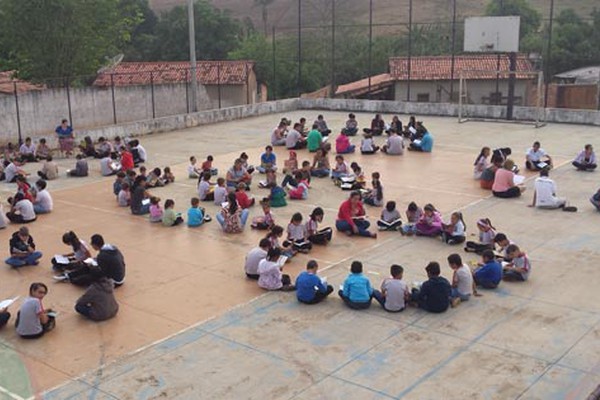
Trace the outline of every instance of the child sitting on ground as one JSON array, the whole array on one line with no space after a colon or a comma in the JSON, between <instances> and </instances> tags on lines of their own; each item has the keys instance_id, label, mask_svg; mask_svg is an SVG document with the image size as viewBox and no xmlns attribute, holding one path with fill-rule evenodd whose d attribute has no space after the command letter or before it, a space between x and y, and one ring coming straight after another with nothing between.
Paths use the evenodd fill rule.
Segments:
<instances>
[{"instance_id":1,"label":"child sitting on ground","mask_svg":"<svg viewBox=\"0 0 600 400\"><path fill-rule=\"evenodd\" d=\"M414 288L411 295L411 300L417 303L418 307L432 313L441 313L446 311L450 304L451 288L450 284L445 278L440 276L441 271L439 263L435 262L430 262L425 269L426 269L428 280L421 285L420 289Z\"/></svg>"},{"instance_id":2,"label":"child sitting on ground","mask_svg":"<svg viewBox=\"0 0 600 400\"><path fill-rule=\"evenodd\" d=\"M117 200L119 207L129 207L130 205L130 198L131 200L129 184L126 182L121 183L121 188L117 197Z\"/></svg>"},{"instance_id":3,"label":"child sitting on ground","mask_svg":"<svg viewBox=\"0 0 600 400\"><path fill-rule=\"evenodd\" d=\"M320 207L316 207L310 215L305 227L307 235L307 239L314 244L324 245L331 241L332 237L332 228L328 227L320 230L318 228L318 224L322 222L324 215L324 210Z\"/></svg>"},{"instance_id":4,"label":"child sitting on ground","mask_svg":"<svg viewBox=\"0 0 600 400\"><path fill-rule=\"evenodd\" d=\"M590 201L599 212L600 210L600 189L598 189L598 190L590 199Z\"/></svg>"},{"instance_id":5,"label":"child sitting on ground","mask_svg":"<svg viewBox=\"0 0 600 400\"><path fill-rule=\"evenodd\" d=\"M441 215L437 210L432 204L427 204L424 208L424 212L419 221L416 225L416 232L417 236L421 236L436 237L442 233L442 219Z\"/></svg>"},{"instance_id":6,"label":"child sitting on ground","mask_svg":"<svg viewBox=\"0 0 600 400\"><path fill-rule=\"evenodd\" d=\"M372 206L381 207L383 204L383 187L380 180L380 174L377 172L372 172L372 189L366 193L363 199L364 203Z\"/></svg>"},{"instance_id":7,"label":"child sitting on ground","mask_svg":"<svg viewBox=\"0 0 600 400\"><path fill-rule=\"evenodd\" d=\"M146 167L142 165L142 166L139 167L139 176L143 177L144 179L148 180L147 169ZM158 175L159 177L160 175L160 169Z\"/></svg>"},{"instance_id":8,"label":"child sitting on ground","mask_svg":"<svg viewBox=\"0 0 600 400\"><path fill-rule=\"evenodd\" d=\"M348 176L350 174L350 170L342 155L336 155L335 159L335 163L331 172L331 178L335 181L339 181L340 178Z\"/></svg>"},{"instance_id":9,"label":"child sitting on ground","mask_svg":"<svg viewBox=\"0 0 600 400\"><path fill-rule=\"evenodd\" d=\"M383 231L397 231L401 229L402 224L401 217L399 212L396 208L396 201L388 201L385 207L382 211L380 218L377 222L379 229Z\"/></svg>"},{"instance_id":10,"label":"child sitting on ground","mask_svg":"<svg viewBox=\"0 0 600 400\"><path fill-rule=\"evenodd\" d=\"M297 155L296 151L292 150L289 153L289 157L288 159L284 161L284 165L283 172L285 174L293 174L297 169L298 171L298 164Z\"/></svg>"},{"instance_id":11,"label":"child sitting on ground","mask_svg":"<svg viewBox=\"0 0 600 400\"><path fill-rule=\"evenodd\" d=\"M507 281L525 281L528 279L531 269L531 264L526 253L522 252L518 246L514 244L510 244L507 249L507 252L512 260L511 262L503 267L503 279Z\"/></svg>"},{"instance_id":12,"label":"child sitting on ground","mask_svg":"<svg viewBox=\"0 0 600 400\"><path fill-rule=\"evenodd\" d=\"M328 285L325 279L321 278L317 275L318 267L318 263L314 259L307 262L306 271L303 272L297 277L295 287L296 285L297 297L298 301L305 304L316 304L327 298L328 295L332 293L334 289L331 285Z\"/></svg>"},{"instance_id":13,"label":"child sitting on ground","mask_svg":"<svg viewBox=\"0 0 600 400\"><path fill-rule=\"evenodd\" d=\"M35 155L38 160L43 160L47 159L47 157L51 155L51 151L49 147L46 143L46 139L45 138L41 138L37 147L36 148Z\"/></svg>"},{"instance_id":14,"label":"child sitting on ground","mask_svg":"<svg viewBox=\"0 0 600 400\"><path fill-rule=\"evenodd\" d=\"M147 183L146 182L146 187L150 188L161 187L165 185L165 183L163 179L161 179L162 171L157 167L152 170L148 175L146 179ZM143 176L144 174L142 170L145 167L141 167L140 170L140 176Z\"/></svg>"},{"instance_id":15,"label":"child sitting on ground","mask_svg":"<svg viewBox=\"0 0 600 400\"><path fill-rule=\"evenodd\" d=\"M58 178L58 165L53 160L50 154L43 163L42 170L37 172L39 177L45 180L53 180Z\"/></svg>"},{"instance_id":16,"label":"child sitting on ground","mask_svg":"<svg viewBox=\"0 0 600 400\"><path fill-rule=\"evenodd\" d=\"M220 176L217 180L217 185L214 190L214 204L220 206L227 201L227 191L225 178L221 177ZM205 172L206 174L206 169Z\"/></svg>"},{"instance_id":17,"label":"child sitting on ground","mask_svg":"<svg viewBox=\"0 0 600 400\"><path fill-rule=\"evenodd\" d=\"M280 187L278 186L274 186L271 190L269 197L269 199L271 207L283 207L287 206L286 196L286 192Z\"/></svg>"},{"instance_id":18,"label":"child sitting on ground","mask_svg":"<svg viewBox=\"0 0 600 400\"><path fill-rule=\"evenodd\" d=\"M373 139L372 134L367 133L361 141L361 153L365 155L374 154L379 150L379 146L376 146Z\"/></svg>"},{"instance_id":19,"label":"child sitting on ground","mask_svg":"<svg viewBox=\"0 0 600 400\"><path fill-rule=\"evenodd\" d=\"M121 190L123 183L125 183L125 179L126 175L124 172L121 171L117 173L115 181L113 183L113 192L115 196L118 196ZM130 186L131 188L131 183Z\"/></svg>"},{"instance_id":20,"label":"child sitting on ground","mask_svg":"<svg viewBox=\"0 0 600 400\"><path fill-rule=\"evenodd\" d=\"M303 179L302 173L298 171L295 174L295 178L298 183L296 187L288 191L288 196L289 194L290 199L301 200L306 200L308 197L308 182Z\"/></svg>"},{"instance_id":21,"label":"child sitting on ground","mask_svg":"<svg viewBox=\"0 0 600 400\"><path fill-rule=\"evenodd\" d=\"M285 241L280 245L279 240L283 235L284 231L283 227L278 225L274 225L269 232L266 237L270 242L271 248L277 248L280 250L281 254L285 256L289 259L293 257L296 253L296 252L292 245L289 241Z\"/></svg>"},{"instance_id":22,"label":"child sitting on ground","mask_svg":"<svg viewBox=\"0 0 600 400\"><path fill-rule=\"evenodd\" d=\"M212 155L208 155L206 159L207 160L202 163L201 170L204 172L209 171L212 177L213 176L219 174L217 169L212 167L213 157Z\"/></svg>"},{"instance_id":23,"label":"child sitting on ground","mask_svg":"<svg viewBox=\"0 0 600 400\"><path fill-rule=\"evenodd\" d=\"M406 283L402 280L403 274L403 267L395 264L390 267L390 272L391 278L386 278L381 285L381 291L375 290L373 292L373 296L387 312L402 312L405 308L405 302L411 298Z\"/></svg>"},{"instance_id":24,"label":"child sitting on ground","mask_svg":"<svg viewBox=\"0 0 600 400\"><path fill-rule=\"evenodd\" d=\"M210 181L211 176L209 170L201 173L201 178L198 184L198 193L200 201L214 201L214 191L215 187Z\"/></svg>"},{"instance_id":25,"label":"child sitting on ground","mask_svg":"<svg viewBox=\"0 0 600 400\"><path fill-rule=\"evenodd\" d=\"M361 262L357 261L353 261L351 265L351 272L345 280L338 294L347 306L353 309L366 309L370 307L373 295L373 290L369 280L363 273L363 266Z\"/></svg>"},{"instance_id":26,"label":"child sitting on ground","mask_svg":"<svg viewBox=\"0 0 600 400\"><path fill-rule=\"evenodd\" d=\"M303 218L301 213L297 212L298 213L294 213L287 228L287 233L288 235L287 240L291 242L294 249L300 252L304 253L308 253L312 247L311 242L307 240L307 232L304 225L302 223Z\"/></svg>"},{"instance_id":27,"label":"child sitting on ground","mask_svg":"<svg viewBox=\"0 0 600 400\"><path fill-rule=\"evenodd\" d=\"M366 185L366 179L364 173L361 168L357 162L352 162L350 166L353 173L355 177L355 181L353 185L352 186L351 190L360 190L365 189Z\"/></svg>"},{"instance_id":28,"label":"child sitting on ground","mask_svg":"<svg viewBox=\"0 0 600 400\"><path fill-rule=\"evenodd\" d=\"M261 163L259 167L257 168L259 172L264 174L267 170L271 170L276 171L277 167L276 166L276 156L273 152L273 148L270 144L265 147L265 152L260 156Z\"/></svg>"},{"instance_id":29,"label":"child sitting on ground","mask_svg":"<svg viewBox=\"0 0 600 400\"><path fill-rule=\"evenodd\" d=\"M490 249L483 251L482 256L483 265L477 268L473 272L473 278L476 285L488 289L496 289L502 278L502 265L495 259L494 252Z\"/></svg>"},{"instance_id":30,"label":"child sitting on ground","mask_svg":"<svg viewBox=\"0 0 600 400\"><path fill-rule=\"evenodd\" d=\"M149 214L150 212L149 218L150 222L155 223L162 222L163 212L163 211L160 205L160 198L154 196L150 198Z\"/></svg>"},{"instance_id":31,"label":"child sitting on ground","mask_svg":"<svg viewBox=\"0 0 600 400\"><path fill-rule=\"evenodd\" d=\"M246 190L246 184L242 182L240 182L237 187L235 194L236 200L237 198L238 203L242 209L246 209L249 208L255 204L255 200L254 198L247 195Z\"/></svg>"},{"instance_id":32,"label":"child sitting on ground","mask_svg":"<svg viewBox=\"0 0 600 400\"><path fill-rule=\"evenodd\" d=\"M271 227L275 225L274 219L271 212L270 202L268 198L263 198L260 202L261 207L264 215L260 216L254 217L250 226L254 229L260 230L264 230L271 229Z\"/></svg>"},{"instance_id":33,"label":"child sitting on ground","mask_svg":"<svg viewBox=\"0 0 600 400\"><path fill-rule=\"evenodd\" d=\"M473 284L473 276L471 271L467 265L464 264L459 254L452 254L447 257L448 264L453 271L451 295L451 306L455 307L462 301L468 301L472 293L477 294Z\"/></svg>"},{"instance_id":34,"label":"child sitting on ground","mask_svg":"<svg viewBox=\"0 0 600 400\"><path fill-rule=\"evenodd\" d=\"M493 239L493 244L498 246L496 254L496 258L500 261L510 262L512 259L508 251L508 247L514 243L509 239L507 237L504 233L497 233Z\"/></svg>"},{"instance_id":35,"label":"child sitting on ground","mask_svg":"<svg viewBox=\"0 0 600 400\"><path fill-rule=\"evenodd\" d=\"M354 153L355 149L355 146L351 144L350 139L343 133L341 133L337 136L336 141L336 153L339 154L345 154Z\"/></svg>"},{"instance_id":36,"label":"child sitting on ground","mask_svg":"<svg viewBox=\"0 0 600 400\"><path fill-rule=\"evenodd\" d=\"M268 239L264 238L260 240L260 241L258 246L250 250L246 255L244 268L247 278L255 280L258 280L260 276L258 273L258 266L260 262L267 257L268 252L270 248L270 243Z\"/></svg>"},{"instance_id":37,"label":"child sitting on ground","mask_svg":"<svg viewBox=\"0 0 600 400\"><path fill-rule=\"evenodd\" d=\"M258 282L258 286L267 290L271 290L292 291L296 288L291 283L291 278L287 275L282 273L283 266L278 262L281 255L280 249L271 247L269 250L266 258L260 261L258 265L258 271L259 277Z\"/></svg>"},{"instance_id":38,"label":"child sitting on ground","mask_svg":"<svg viewBox=\"0 0 600 400\"><path fill-rule=\"evenodd\" d=\"M410 202L405 213L407 218L407 223L402 226L401 234L411 236L417 232L416 225L420 219L423 214L422 209L414 202Z\"/></svg>"},{"instance_id":39,"label":"child sitting on ground","mask_svg":"<svg viewBox=\"0 0 600 400\"><path fill-rule=\"evenodd\" d=\"M463 243L465 240L465 234L466 226L464 222L463 217L461 212L452 212L449 224L443 224L442 239L444 242L451 245Z\"/></svg>"},{"instance_id":40,"label":"child sitting on ground","mask_svg":"<svg viewBox=\"0 0 600 400\"><path fill-rule=\"evenodd\" d=\"M77 154L75 168L71 170L67 170L67 176L74 177L84 177L88 176L88 171L89 169L87 161L82 154Z\"/></svg>"},{"instance_id":41,"label":"child sitting on ground","mask_svg":"<svg viewBox=\"0 0 600 400\"><path fill-rule=\"evenodd\" d=\"M196 166L197 160L195 156L191 156L189 159L190 163L188 166L188 177L191 179L196 179L200 178L202 174L202 170Z\"/></svg>"},{"instance_id":42,"label":"child sitting on ground","mask_svg":"<svg viewBox=\"0 0 600 400\"><path fill-rule=\"evenodd\" d=\"M188 227L197 227L201 226L204 222L205 218L205 214L204 209L200 207L200 199L194 196L191 200L191 206L188 210L187 215L188 218L187 223Z\"/></svg>"},{"instance_id":43,"label":"child sitting on ground","mask_svg":"<svg viewBox=\"0 0 600 400\"><path fill-rule=\"evenodd\" d=\"M271 188L277 185L276 180L276 174L275 170L269 169L265 170L266 178L264 181L259 181L259 185L258 183L259 188Z\"/></svg>"},{"instance_id":44,"label":"child sitting on ground","mask_svg":"<svg viewBox=\"0 0 600 400\"><path fill-rule=\"evenodd\" d=\"M174 207L175 203L172 199L167 199L164 204L164 212L162 217L162 221L163 225L168 227L171 226L175 226L180 224L184 222L183 218L182 218L181 214L174 211Z\"/></svg>"},{"instance_id":45,"label":"child sitting on ground","mask_svg":"<svg viewBox=\"0 0 600 400\"><path fill-rule=\"evenodd\" d=\"M479 233L479 242L468 241L464 250L467 252L474 252L478 254L482 254L486 250L494 250L494 238L496 235L495 229L491 222L489 218L482 218L477 221L477 226Z\"/></svg>"},{"instance_id":46,"label":"child sitting on ground","mask_svg":"<svg viewBox=\"0 0 600 400\"><path fill-rule=\"evenodd\" d=\"M163 169L163 178L162 178L165 185L170 183L174 183L175 181L175 177L170 168L168 166Z\"/></svg>"}]
</instances>

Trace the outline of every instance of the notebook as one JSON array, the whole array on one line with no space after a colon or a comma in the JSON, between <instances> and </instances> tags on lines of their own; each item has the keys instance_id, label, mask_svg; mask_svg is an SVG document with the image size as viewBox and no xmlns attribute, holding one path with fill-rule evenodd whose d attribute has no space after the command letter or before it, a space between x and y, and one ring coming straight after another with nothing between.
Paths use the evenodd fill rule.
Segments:
<instances>
[{"instance_id":1,"label":"notebook","mask_svg":"<svg viewBox=\"0 0 600 400\"><path fill-rule=\"evenodd\" d=\"M525 176L519 175L515 175L513 179L514 186L515 185L519 185L523 184L525 180Z\"/></svg>"},{"instance_id":2,"label":"notebook","mask_svg":"<svg viewBox=\"0 0 600 400\"><path fill-rule=\"evenodd\" d=\"M59 264L65 265L69 264L69 258L62 255L55 255L54 257L55 261Z\"/></svg>"},{"instance_id":3,"label":"notebook","mask_svg":"<svg viewBox=\"0 0 600 400\"><path fill-rule=\"evenodd\" d=\"M20 297L18 296L15 297L11 299L7 299L2 301L0 301L0 309L8 308L11 305Z\"/></svg>"},{"instance_id":4,"label":"notebook","mask_svg":"<svg viewBox=\"0 0 600 400\"><path fill-rule=\"evenodd\" d=\"M280 266L283 266L287 261L289 257L288 257L284 255L283 255L281 256L280 256L277 262Z\"/></svg>"}]
</instances>

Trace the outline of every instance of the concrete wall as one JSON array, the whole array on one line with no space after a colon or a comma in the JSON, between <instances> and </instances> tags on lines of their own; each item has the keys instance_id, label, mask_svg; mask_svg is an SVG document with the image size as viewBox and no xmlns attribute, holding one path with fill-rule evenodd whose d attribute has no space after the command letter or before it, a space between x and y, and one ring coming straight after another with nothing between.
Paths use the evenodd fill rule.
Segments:
<instances>
[{"instance_id":1,"label":"concrete wall","mask_svg":"<svg viewBox=\"0 0 600 400\"><path fill-rule=\"evenodd\" d=\"M416 102L420 94L429 94L429 102L451 102L450 95L451 83L448 79L441 81L411 81L411 101ZM468 103L475 104L490 104L490 94L496 92L496 80L467 80L467 87ZM515 86L515 97L521 97L520 105L527 105L527 93L528 81L522 80L517 80ZM396 101L404 101L407 97L408 84L404 81L398 81L395 85L395 93L394 97ZM502 78L499 82L498 90L505 98L508 93L508 81ZM459 88L459 80L455 80L454 83L455 102L458 98Z\"/></svg>"},{"instance_id":2,"label":"concrete wall","mask_svg":"<svg viewBox=\"0 0 600 400\"><path fill-rule=\"evenodd\" d=\"M62 118L69 118L67 91L64 87L39 91L32 91L18 95L22 136L40 137L53 135L54 130ZM88 128L114 124L112 93L110 88L85 87L69 89L73 125L76 131ZM116 121L120 123L152 119L152 89L150 85L115 87ZM187 93L185 84L163 84L154 86L154 110L156 118L187 113ZM17 141L18 129L15 98L11 95L0 95L0 142ZM221 108L246 104L248 94L246 85L221 85ZM219 108L217 86L198 85L198 110ZM256 102L256 84L251 82L250 101Z\"/></svg>"}]
</instances>

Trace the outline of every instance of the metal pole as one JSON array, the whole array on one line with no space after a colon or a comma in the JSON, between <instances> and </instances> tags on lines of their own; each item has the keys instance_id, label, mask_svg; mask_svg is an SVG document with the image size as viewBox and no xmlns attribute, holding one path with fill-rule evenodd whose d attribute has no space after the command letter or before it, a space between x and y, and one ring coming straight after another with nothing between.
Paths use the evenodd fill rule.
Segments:
<instances>
[{"instance_id":1,"label":"metal pole","mask_svg":"<svg viewBox=\"0 0 600 400\"><path fill-rule=\"evenodd\" d=\"M301 47L302 45L301 30L302 18L301 13L302 9L301 4L301 0L298 0L298 56L297 89L297 94L299 98L301 94L301 86L302 70L301 72L302 62L301 58L302 56L302 51Z\"/></svg>"},{"instance_id":2,"label":"metal pole","mask_svg":"<svg viewBox=\"0 0 600 400\"><path fill-rule=\"evenodd\" d=\"M554 0L551 0L550 5L550 18L548 30L548 35L547 52L545 66L545 80L544 103L544 108L548 108L548 96L549 84L551 80L550 66L552 54L552 36L553 26L554 4Z\"/></svg>"},{"instance_id":3,"label":"metal pole","mask_svg":"<svg viewBox=\"0 0 600 400\"><path fill-rule=\"evenodd\" d=\"M412 13L413 9L413 0L409 0L409 24L408 47L408 52L407 83L407 97L406 101L410 103L411 91L411 69L412 47L412 17L413 17Z\"/></svg>"},{"instance_id":4,"label":"metal pole","mask_svg":"<svg viewBox=\"0 0 600 400\"><path fill-rule=\"evenodd\" d=\"M111 93L112 97L113 117L113 121L116 126L117 123L116 107L115 96L114 78L114 74L112 72L110 76L111 78Z\"/></svg>"},{"instance_id":5,"label":"metal pole","mask_svg":"<svg viewBox=\"0 0 600 400\"><path fill-rule=\"evenodd\" d=\"M197 73L196 75L197 68L195 35L194 16L194 7L193 0L188 0L188 14L189 36L189 51L190 55L191 75L191 94L190 92L191 110L193 112L198 112L197 101Z\"/></svg>"},{"instance_id":6,"label":"metal pole","mask_svg":"<svg viewBox=\"0 0 600 400\"><path fill-rule=\"evenodd\" d=\"M597 87L597 110L599 110L600 112L600 67L599 69L599 73Z\"/></svg>"},{"instance_id":7,"label":"metal pole","mask_svg":"<svg viewBox=\"0 0 600 400\"><path fill-rule=\"evenodd\" d=\"M499 87L500 75L498 71L500 70L501 64L501 55L499 52L497 55L497 62L496 85L496 89L495 91L496 95L495 104L500 106L501 102L501 96L499 96Z\"/></svg>"},{"instance_id":8,"label":"metal pole","mask_svg":"<svg viewBox=\"0 0 600 400\"><path fill-rule=\"evenodd\" d=\"M220 79L221 71L221 64L219 61L217 64L217 79L218 99L218 107L220 110L222 105L221 102L222 98L221 93L221 83Z\"/></svg>"},{"instance_id":9,"label":"metal pole","mask_svg":"<svg viewBox=\"0 0 600 400\"><path fill-rule=\"evenodd\" d=\"M19 146L23 143L22 136L21 124L20 115L20 110L18 98L17 83L18 82L13 82L13 87L15 100L16 112L17 123L18 133L18 140Z\"/></svg>"},{"instance_id":10,"label":"metal pole","mask_svg":"<svg viewBox=\"0 0 600 400\"><path fill-rule=\"evenodd\" d=\"M451 50L451 69L450 92L450 102L453 102L454 87L455 61L455 50L456 28L456 0L453 0L453 12L452 27Z\"/></svg>"},{"instance_id":11,"label":"metal pole","mask_svg":"<svg viewBox=\"0 0 600 400\"><path fill-rule=\"evenodd\" d=\"M273 83L272 94L273 92L272 98L277 101L277 88L276 61L276 52L275 31L275 26L273 26L272 29L272 53L273 75Z\"/></svg>"},{"instance_id":12,"label":"metal pole","mask_svg":"<svg viewBox=\"0 0 600 400\"><path fill-rule=\"evenodd\" d=\"M186 83L185 87L186 91L186 110L188 114L190 113L190 109L189 92L189 80L190 82L189 75L189 70L186 70Z\"/></svg>"},{"instance_id":13,"label":"metal pole","mask_svg":"<svg viewBox=\"0 0 600 400\"><path fill-rule=\"evenodd\" d=\"M155 105L155 99L154 84L153 73L151 70L150 74L151 92L152 113L152 118L154 119L156 118Z\"/></svg>"},{"instance_id":14,"label":"metal pole","mask_svg":"<svg viewBox=\"0 0 600 400\"><path fill-rule=\"evenodd\" d=\"M372 32L373 4L373 0L369 0L369 40L368 63L368 97L369 101L372 98L371 89L372 62Z\"/></svg>"},{"instance_id":15,"label":"metal pole","mask_svg":"<svg viewBox=\"0 0 600 400\"><path fill-rule=\"evenodd\" d=\"M74 125L72 117L72 109L70 95L69 79L67 77L65 80L65 85L67 97L68 113L69 117L69 121L72 127Z\"/></svg>"},{"instance_id":16,"label":"metal pole","mask_svg":"<svg viewBox=\"0 0 600 400\"><path fill-rule=\"evenodd\" d=\"M336 79L335 74L335 0L331 0L331 14L332 12L331 21L332 30L331 43L331 97L335 97L335 91L336 87L335 82Z\"/></svg>"},{"instance_id":17,"label":"metal pole","mask_svg":"<svg viewBox=\"0 0 600 400\"><path fill-rule=\"evenodd\" d=\"M510 72L509 75L508 89L507 112L507 120L513 120L514 98L515 87L516 81L516 77L515 73L516 69L517 54L515 52L511 52L509 55L510 66L509 67Z\"/></svg>"}]
</instances>

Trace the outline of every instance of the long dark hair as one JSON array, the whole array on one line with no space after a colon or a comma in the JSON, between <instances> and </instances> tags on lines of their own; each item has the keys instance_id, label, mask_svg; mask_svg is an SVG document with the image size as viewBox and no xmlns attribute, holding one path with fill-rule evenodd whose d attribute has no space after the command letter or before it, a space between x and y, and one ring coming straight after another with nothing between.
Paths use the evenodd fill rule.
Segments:
<instances>
[{"instance_id":1,"label":"long dark hair","mask_svg":"<svg viewBox=\"0 0 600 400\"><path fill-rule=\"evenodd\" d=\"M72 247L74 251L78 251L81 247L81 243L79 239L76 234L72 231L68 231L63 235L62 240L64 244L68 244Z\"/></svg>"},{"instance_id":2,"label":"long dark hair","mask_svg":"<svg viewBox=\"0 0 600 400\"><path fill-rule=\"evenodd\" d=\"M228 197L229 206L228 210L230 215L234 215L238 208L238 205L237 200L235 194L236 193L231 192L233 193L229 193L227 199Z\"/></svg>"},{"instance_id":3,"label":"long dark hair","mask_svg":"<svg viewBox=\"0 0 600 400\"><path fill-rule=\"evenodd\" d=\"M481 159L486 157L485 154L486 150L490 150L490 148L486 146L482 148L473 165L477 165Z\"/></svg>"}]
</instances>

